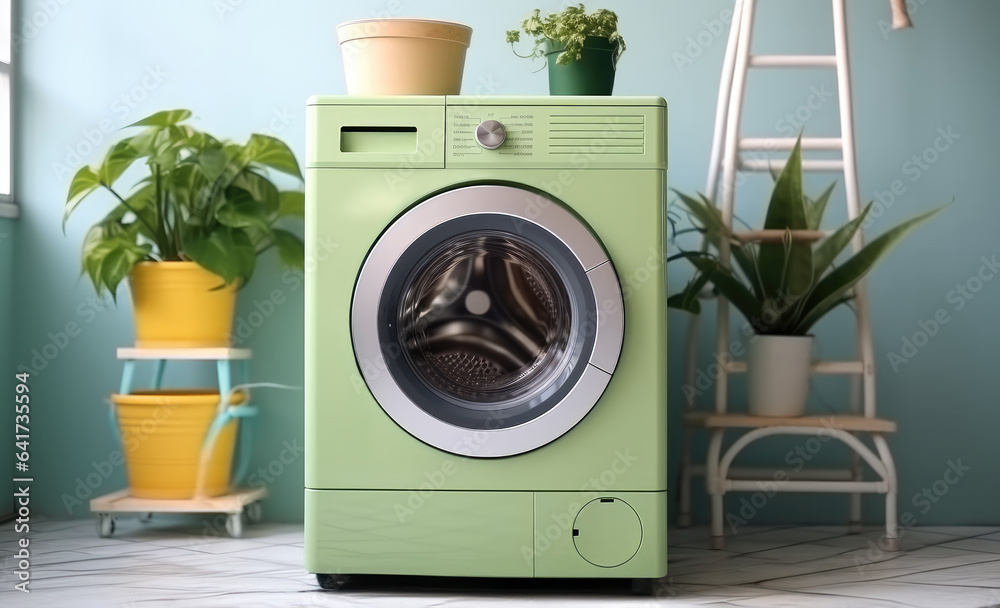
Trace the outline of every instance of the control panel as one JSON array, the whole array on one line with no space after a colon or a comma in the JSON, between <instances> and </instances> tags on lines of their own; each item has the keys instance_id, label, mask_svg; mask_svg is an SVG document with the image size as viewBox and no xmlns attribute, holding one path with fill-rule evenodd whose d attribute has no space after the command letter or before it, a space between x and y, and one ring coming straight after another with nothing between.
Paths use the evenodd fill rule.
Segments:
<instances>
[{"instance_id":1,"label":"control panel","mask_svg":"<svg viewBox=\"0 0 1000 608\"><path fill-rule=\"evenodd\" d=\"M590 107L575 105L456 105L447 105L446 120L445 163L447 167L517 166L531 168L556 167L580 168L661 166L665 159L654 157L659 147L653 144L662 134L648 132L663 124L663 108L638 106Z\"/></svg>"},{"instance_id":2,"label":"control panel","mask_svg":"<svg viewBox=\"0 0 1000 608\"><path fill-rule=\"evenodd\" d=\"M530 156L534 150L535 128L535 114L524 112L525 108L480 108L456 108L448 115L450 141L448 153L450 157L457 158L480 155L486 150L496 150L499 155L513 155Z\"/></svg>"}]
</instances>

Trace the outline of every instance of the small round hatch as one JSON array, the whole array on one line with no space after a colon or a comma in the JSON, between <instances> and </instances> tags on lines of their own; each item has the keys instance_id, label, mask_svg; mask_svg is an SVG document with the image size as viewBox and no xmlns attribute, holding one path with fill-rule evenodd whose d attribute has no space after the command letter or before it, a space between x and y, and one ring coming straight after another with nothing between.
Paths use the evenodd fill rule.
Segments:
<instances>
[{"instance_id":1,"label":"small round hatch","mask_svg":"<svg viewBox=\"0 0 1000 608\"><path fill-rule=\"evenodd\" d=\"M599 567L617 567L629 561L638 551L642 538L642 528L639 516L631 506L621 499L606 497L596 499L586 504L579 512L574 523L573 536L574 544L579 554L587 561Z\"/></svg>"}]
</instances>

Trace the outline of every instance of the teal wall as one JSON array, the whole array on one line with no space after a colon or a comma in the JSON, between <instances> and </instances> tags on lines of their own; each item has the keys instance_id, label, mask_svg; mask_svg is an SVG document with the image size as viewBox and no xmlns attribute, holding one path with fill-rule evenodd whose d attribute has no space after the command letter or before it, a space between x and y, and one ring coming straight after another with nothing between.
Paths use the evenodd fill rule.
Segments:
<instances>
[{"instance_id":1,"label":"teal wall","mask_svg":"<svg viewBox=\"0 0 1000 608\"><path fill-rule=\"evenodd\" d=\"M0 426L3 430L0 436L0 470L4 471L4 475L0 478L0 496L4 497L0 503L0 517L13 511L13 484L11 474L14 464L14 404L12 398L6 398L11 392L13 385L12 369L13 349L11 336L14 321L13 312L14 297L12 292L14 264L14 236L16 224L14 220L0 218L0 394L5 397L1 402L0 411L3 421Z\"/></svg>"},{"instance_id":2,"label":"teal wall","mask_svg":"<svg viewBox=\"0 0 1000 608\"><path fill-rule=\"evenodd\" d=\"M161 108L192 107L204 129L238 139L268 128L290 143L301 158L304 151L304 101L310 94L344 92L334 26L341 21L384 13L458 19L476 28L465 74L465 93L544 94L547 82L536 66L512 56L502 34L538 3L534 0L495 3L419 0L259 2L178 0L168 3L97 0L70 3L23 0L16 23L24 40L19 54L17 176L24 210L18 226L14 344L16 364L46 364L36 375L33 457L39 480L35 508L52 516L83 515L86 507L64 508L63 496L110 491L123 485L122 471L93 475L116 446L105 419L105 401L121 373L113 349L132 340L127 296L117 309L95 299L91 286L78 277L80 241L99 204L83 210L62 235L58 224L69 175L81 161L94 162L115 135L105 133ZM912 510L920 523L1000 523L1000 464L995 436L1000 424L994 354L1000 335L995 313L1000 297L1000 281L985 282L971 299L951 294L998 251L993 156L1000 135L994 110L1000 90L1000 39L994 33L1000 5L989 0L915 2L917 30L884 35L878 24L888 13L887 2L849 1L854 57L861 188L867 199L896 185L899 193L869 230L874 235L902 219L954 197L957 204L898 249L871 277L881 412L900 421L900 433L891 440L901 471L901 511ZM619 68L617 94L660 94L671 102L670 185L688 192L703 188L711 135L713 109L725 40L720 18L732 0L679 1L607 0L606 5L620 13L629 47ZM252 370L258 379L302 385L302 284L268 257L242 296L239 314L244 319L276 289L286 298L246 342L258 352ZM831 76L803 71L792 76L756 74L749 90L747 132L767 136L795 132L803 120L808 134L835 132L836 104ZM302 512L302 458L288 449L302 444L302 394L259 393L264 423L254 451L254 469L271 467L267 517L296 520ZM828 2L768 0L759 28L760 52L830 51ZM754 514L753 523L781 520L844 521L846 501L841 497L785 496L770 500ZM941 308L950 320L896 372L886 357ZM914 494L942 479L950 461L972 468L928 508L910 502ZM817 328L822 355L846 355L846 312ZM684 317L671 314L671 404L676 422ZM759 223L765 180L750 180L739 190L746 220ZM941 128L961 135L922 170L910 160L933 146ZM782 463L795 444L775 441L750 455L752 460ZM834 382L816 385L816 410L834 408L844 389ZM168 380L203 384L208 376L186 367ZM843 454L825 445L813 462L832 461ZM680 267L670 277L673 290L683 285L688 272ZM63 338L68 322L80 327L79 335ZM876 520L880 500L865 504ZM49 346L50 362L35 357ZM738 511L738 495L728 505Z\"/></svg>"}]
</instances>

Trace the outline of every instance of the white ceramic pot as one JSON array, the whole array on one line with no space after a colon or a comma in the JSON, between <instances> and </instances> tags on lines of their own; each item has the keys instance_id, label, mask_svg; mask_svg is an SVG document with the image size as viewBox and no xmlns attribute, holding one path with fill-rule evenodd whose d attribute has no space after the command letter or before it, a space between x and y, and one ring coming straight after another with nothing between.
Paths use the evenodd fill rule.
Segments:
<instances>
[{"instance_id":1,"label":"white ceramic pot","mask_svg":"<svg viewBox=\"0 0 1000 608\"><path fill-rule=\"evenodd\" d=\"M809 387L812 341L812 336L787 336L767 335L757 336L749 346L747 359L748 371L748 409L750 414L761 416L803 416L805 409Z\"/></svg>"},{"instance_id":2,"label":"white ceramic pot","mask_svg":"<svg viewBox=\"0 0 1000 608\"><path fill-rule=\"evenodd\" d=\"M420 19L369 19L342 23L336 28L342 53L347 90L350 95L456 95L460 92L466 52L471 40L472 29L465 25L451 22Z\"/></svg>"}]
</instances>

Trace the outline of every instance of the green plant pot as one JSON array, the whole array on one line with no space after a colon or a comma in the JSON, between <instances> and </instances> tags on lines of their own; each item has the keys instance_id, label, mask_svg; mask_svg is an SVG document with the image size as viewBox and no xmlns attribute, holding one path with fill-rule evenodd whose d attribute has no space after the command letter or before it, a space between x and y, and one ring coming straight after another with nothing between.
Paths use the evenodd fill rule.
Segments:
<instances>
[{"instance_id":1,"label":"green plant pot","mask_svg":"<svg viewBox=\"0 0 1000 608\"><path fill-rule=\"evenodd\" d=\"M548 67L550 95L612 95L616 70L615 63L616 46L607 37L589 36L585 40L581 58L566 65L556 64L557 55L566 47L563 43L551 40L545 42L545 55Z\"/></svg>"}]
</instances>

